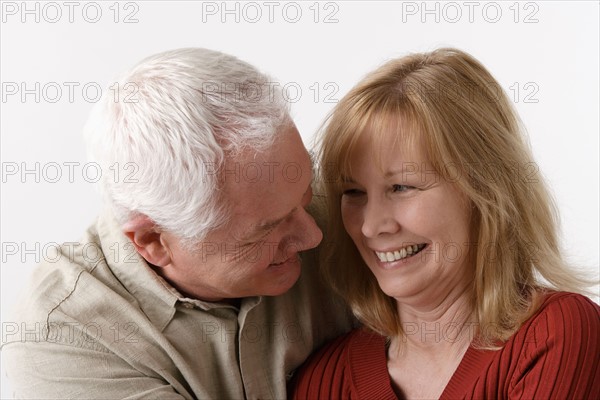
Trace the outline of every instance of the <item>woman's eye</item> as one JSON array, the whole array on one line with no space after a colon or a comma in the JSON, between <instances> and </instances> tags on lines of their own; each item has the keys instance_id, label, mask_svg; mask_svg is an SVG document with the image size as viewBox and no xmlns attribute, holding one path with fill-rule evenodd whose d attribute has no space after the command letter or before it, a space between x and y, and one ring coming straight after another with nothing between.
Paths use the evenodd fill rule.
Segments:
<instances>
[{"instance_id":1,"label":"woman's eye","mask_svg":"<svg viewBox=\"0 0 600 400\"><path fill-rule=\"evenodd\" d=\"M409 190L414 189L414 187L406 185L395 184L394 186L393 184L393 191L396 192L405 192Z\"/></svg>"},{"instance_id":2,"label":"woman's eye","mask_svg":"<svg viewBox=\"0 0 600 400\"><path fill-rule=\"evenodd\" d=\"M358 196L364 193L360 190L356 189L345 189L342 194L345 196L354 197Z\"/></svg>"}]
</instances>

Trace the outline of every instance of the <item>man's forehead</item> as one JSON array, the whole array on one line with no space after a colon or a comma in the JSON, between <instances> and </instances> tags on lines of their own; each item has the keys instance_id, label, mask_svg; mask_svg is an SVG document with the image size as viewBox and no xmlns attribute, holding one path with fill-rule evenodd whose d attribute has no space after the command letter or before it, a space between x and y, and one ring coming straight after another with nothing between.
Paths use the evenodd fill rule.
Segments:
<instances>
[{"instance_id":1,"label":"man's forehead","mask_svg":"<svg viewBox=\"0 0 600 400\"><path fill-rule=\"evenodd\" d=\"M300 184L304 186L312 180L312 161L297 132L294 134L287 134L280 138L268 149L261 151L255 151L247 150L233 157L227 159L219 173L221 182L234 190L242 188L250 190L257 186L264 191L281 189L278 185Z\"/></svg>"},{"instance_id":2,"label":"man's forehead","mask_svg":"<svg viewBox=\"0 0 600 400\"><path fill-rule=\"evenodd\" d=\"M276 196L284 189L304 192L311 181L313 176L313 167L307 152L303 157L274 157L270 158L258 157L250 159L239 159L227 161L219 175L219 179L223 188L229 195L245 197L259 196L263 198L272 192Z\"/></svg>"},{"instance_id":3,"label":"man's forehead","mask_svg":"<svg viewBox=\"0 0 600 400\"><path fill-rule=\"evenodd\" d=\"M232 216L238 224L237 228L243 231L267 229L283 219L302 203L303 198L312 181L312 164L308 153L296 129L289 129L280 133L268 149L261 151L244 151L226 161L220 176L225 196L231 206Z\"/></svg>"}]
</instances>

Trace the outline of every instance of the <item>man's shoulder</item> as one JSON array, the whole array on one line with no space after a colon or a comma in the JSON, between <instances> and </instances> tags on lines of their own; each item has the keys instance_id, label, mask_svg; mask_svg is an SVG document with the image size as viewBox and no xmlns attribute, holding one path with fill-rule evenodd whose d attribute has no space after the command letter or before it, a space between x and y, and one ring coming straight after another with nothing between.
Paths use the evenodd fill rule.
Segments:
<instances>
[{"instance_id":1,"label":"man's shoulder","mask_svg":"<svg viewBox=\"0 0 600 400\"><path fill-rule=\"evenodd\" d=\"M26 286L22 290L6 322L13 325L18 331L37 333L29 335L28 339L43 340L49 336L54 328L68 326L74 330L84 327L95 310L122 302L126 304L135 303L135 300L113 273L103 251L103 246L93 225L86 232L78 242L65 242L56 248L56 252L35 267ZM22 335L9 335L3 341L3 345L14 341L23 341Z\"/></svg>"},{"instance_id":2,"label":"man's shoulder","mask_svg":"<svg viewBox=\"0 0 600 400\"><path fill-rule=\"evenodd\" d=\"M37 314L41 316L46 315L62 303L67 297L73 293L82 274L92 272L100 260L92 260L84 255L92 245L97 252L97 242L88 240L92 233L89 229L81 240L74 242L66 242L56 247L54 254L46 258L35 267L25 287L19 297L15 314L24 317Z\"/></svg>"}]
</instances>

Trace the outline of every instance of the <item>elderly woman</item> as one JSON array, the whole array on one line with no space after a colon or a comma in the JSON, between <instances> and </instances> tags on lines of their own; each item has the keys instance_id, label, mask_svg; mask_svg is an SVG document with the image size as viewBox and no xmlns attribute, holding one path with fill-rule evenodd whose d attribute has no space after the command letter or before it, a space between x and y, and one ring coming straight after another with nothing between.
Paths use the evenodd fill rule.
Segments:
<instances>
[{"instance_id":1,"label":"elderly woman","mask_svg":"<svg viewBox=\"0 0 600 400\"><path fill-rule=\"evenodd\" d=\"M425 54L415 54L389 62L363 79L336 107L320 140L320 161L330 220L328 242L336 244L326 251L323 267L327 281L347 300L364 326L334 341L314 355L295 376L295 398L397 399L449 399L464 398L492 399L600 398L600 307L581 294L589 283L566 268L557 238L557 220L551 200L521 132L519 120L499 85L485 68L471 56L456 49L441 49Z\"/></svg>"}]
</instances>

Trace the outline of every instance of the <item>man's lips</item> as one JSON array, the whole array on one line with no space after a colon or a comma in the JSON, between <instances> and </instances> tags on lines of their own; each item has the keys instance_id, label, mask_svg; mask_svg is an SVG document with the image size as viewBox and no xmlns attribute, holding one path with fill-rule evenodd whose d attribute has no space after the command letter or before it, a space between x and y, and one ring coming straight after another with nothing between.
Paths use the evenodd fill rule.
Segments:
<instances>
[{"instance_id":1,"label":"man's lips","mask_svg":"<svg viewBox=\"0 0 600 400\"><path fill-rule=\"evenodd\" d=\"M280 262L274 263L269 264L269 267L274 267L281 266L287 264L291 262L295 262L299 260L298 254L294 254L294 255L285 260Z\"/></svg>"}]
</instances>

